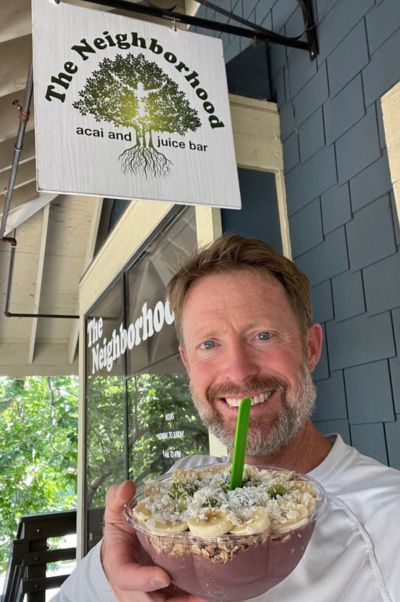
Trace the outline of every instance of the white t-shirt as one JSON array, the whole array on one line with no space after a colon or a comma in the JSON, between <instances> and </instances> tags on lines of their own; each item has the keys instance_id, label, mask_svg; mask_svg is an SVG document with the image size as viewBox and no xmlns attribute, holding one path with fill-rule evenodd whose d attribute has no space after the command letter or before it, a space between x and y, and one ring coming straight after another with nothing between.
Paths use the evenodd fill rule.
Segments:
<instances>
[{"instance_id":1,"label":"white t-shirt","mask_svg":"<svg viewBox=\"0 0 400 602\"><path fill-rule=\"evenodd\" d=\"M361 454L353 448L344 443L340 435L330 437L334 443L329 454L320 465L308 474L323 486L328 496L328 504L325 512L318 522L306 552L294 571L283 581L274 588L252 600L252 602L400 602L400 472ZM80 563L63 585L53 602L115 602L115 598L102 570L98 544ZM179 465L193 467L225 460L208 456L192 456L179 461Z\"/></svg>"}]
</instances>

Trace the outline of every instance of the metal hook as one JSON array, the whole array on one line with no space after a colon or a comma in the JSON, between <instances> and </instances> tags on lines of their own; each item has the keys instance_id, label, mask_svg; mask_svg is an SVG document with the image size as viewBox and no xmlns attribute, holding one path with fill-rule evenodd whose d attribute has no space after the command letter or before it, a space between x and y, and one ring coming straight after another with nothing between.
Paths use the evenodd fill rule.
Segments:
<instances>
[{"instance_id":1,"label":"metal hook","mask_svg":"<svg viewBox=\"0 0 400 602\"><path fill-rule=\"evenodd\" d=\"M19 100L14 100L12 103L13 106L17 106L16 107L19 113L19 117L20 121L26 123L29 119L30 113L29 111L25 112L24 113L23 107L20 103Z\"/></svg>"},{"instance_id":2,"label":"metal hook","mask_svg":"<svg viewBox=\"0 0 400 602\"><path fill-rule=\"evenodd\" d=\"M172 30L172 31L176 32L177 30L175 18L174 20L173 18L171 26Z\"/></svg>"}]
</instances>

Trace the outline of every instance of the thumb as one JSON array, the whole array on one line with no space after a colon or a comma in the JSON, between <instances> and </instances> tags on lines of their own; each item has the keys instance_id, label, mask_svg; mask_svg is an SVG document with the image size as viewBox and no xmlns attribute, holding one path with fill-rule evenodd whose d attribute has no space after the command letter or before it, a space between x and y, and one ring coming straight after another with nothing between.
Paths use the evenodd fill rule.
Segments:
<instances>
[{"instance_id":1,"label":"thumb","mask_svg":"<svg viewBox=\"0 0 400 602\"><path fill-rule=\"evenodd\" d=\"M128 480L120 484L113 484L107 491L105 501L105 511L104 518L105 522L121 522L121 511L125 503L126 503L135 495L136 489L134 483Z\"/></svg>"}]
</instances>

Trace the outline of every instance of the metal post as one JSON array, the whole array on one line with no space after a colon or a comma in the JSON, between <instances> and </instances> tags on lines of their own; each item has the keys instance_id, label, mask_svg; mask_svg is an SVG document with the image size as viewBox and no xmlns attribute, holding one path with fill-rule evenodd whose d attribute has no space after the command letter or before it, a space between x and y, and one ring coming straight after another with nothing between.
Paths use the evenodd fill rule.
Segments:
<instances>
[{"instance_id":1,"label":"metal post","mask_svg":"<svg viewBox=\"0 0 400 602\"><path fill-rule=\"evenodd\" d=\"M23 143L27 122L29 118L31 101L33 88L33 69L31 63L28 73L25 92L24 100L22 105L18 105L19 115L19 125L10 175L8 185L5 196L4 208L2 218L0 229L0 240L4 237L5 230L13 192L21 153L23 148Z\"/></svg>"}]
</instances>

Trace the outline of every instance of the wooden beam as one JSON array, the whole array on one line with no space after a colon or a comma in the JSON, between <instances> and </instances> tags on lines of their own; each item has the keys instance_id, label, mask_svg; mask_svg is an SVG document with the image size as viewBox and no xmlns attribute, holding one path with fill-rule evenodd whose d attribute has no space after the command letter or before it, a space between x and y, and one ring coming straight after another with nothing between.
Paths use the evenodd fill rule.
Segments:
<instances>
[{"instance_id":1,"label":"wooden beam","mask_svg":"<svg viewBox=\"0 0 400 602\"><path fill-rule=\"evenodd\" d=\"M39 252L38 261L36 283L34 302L33 313L38 313L39 311L41 294L46 247L48 228L50 210L50 206L48 203L43 210L42 228ZM28 352L28 364L32 364L33 362L35 351L36 338L38 322L38 318L32 318L32 324Z\"/></svg>"},{"instance_id":2,"label":"wooden beam","mask_svg":"<svg viewBox=\"0 0 400 602\"><path fill-rule=\"evenodd\" d=\"M11 210L8 216L5 229L5 236L9 233L20 226L58 196L58 194L50 193L42 193L37 198L22 204Z\"/></svg>"},{"instance_id":3,"label":"wooden beam","mask_svg":"<svg viewBox=\"0 0 400 602\"><path fill-rule=\"evenodd\" d=\"M7 376L40 375L40 376L53 375L63 375L78 374L78 366L77 362L71 365L68 362L65 343L57 343L49 345L45 342L38 341L35 346L35 357L33 363L27 363L28 349L28 341L21 343L0 343L0 376Z\"/></svg>"},{"instance_id":4,"label":"wooden beam","mask_svg":"<svg viewBox=\"0 0 400 602\"><path fill-rule=\"evenodd\" d=\"M195 16L197 12L200 7L200 3L194 0L185 0L185 14L193 16Z\"/></svg>"},{"instance_id":5,"label":"wooden beam","mask_svg":"<svg viewBox=\"0 0 400 602\"><path fill-rule=\"evenodd\" d=\"M103 198L99 198L98 203L94 204L94 208L87 241L85 256L82 265L82 275L93 259L99 224L103 202ZM79 320L74 320L71 327L68 345L68 360L71 365L74 362L76 351L79 335ZM79 300L76 307L76 313L79 314Z\"/></svg>"},{"instance_id":6,"label":"wooden beam","mask_svg":"<svg viewBox=\"0 0 400 602\"><path fill-rule=\"evenodd\" d=\"M230 106L236 157L238 167L273 172L283 169L280 135L280 119L276 104L268 101L253 99L236 95L230 94Z\"/></svg>"},{"instance_id":7,"label":"wooden beam","mask_svg":"<svg viewBox=\"0 0 400 602\"><path fill-rule=\"evenodd\" d=\"M0 34L0 43L10 40L14 40L18 43L18 38L25 36L31 33L32 26L31 9L29 0L14 0L11 2L2 2L0 6L0 21L2 24Z\"/></svg>"}]
</instances>

